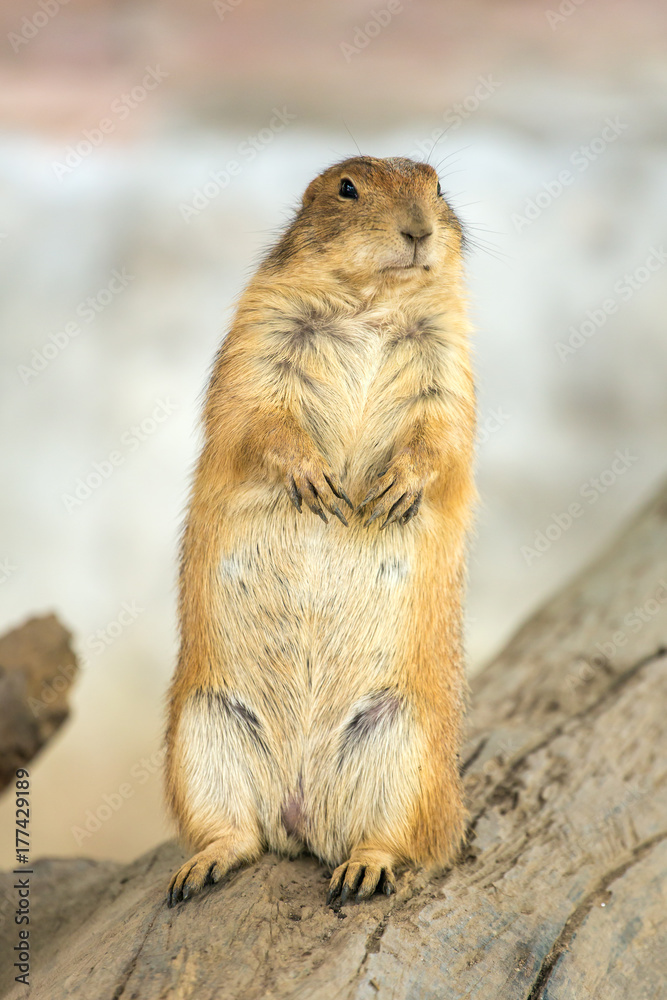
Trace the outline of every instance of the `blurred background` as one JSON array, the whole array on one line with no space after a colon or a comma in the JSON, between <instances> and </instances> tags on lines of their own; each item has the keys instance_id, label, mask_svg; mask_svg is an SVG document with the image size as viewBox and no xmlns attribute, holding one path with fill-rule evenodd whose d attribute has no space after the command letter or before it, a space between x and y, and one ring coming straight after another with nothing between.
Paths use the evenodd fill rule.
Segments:
<instances>
[{"instance_id":1,"label":"blurred background","mask_svg":"<svg viewBox=\"0 0 667 1000\"><path fill-rule=\"evenodd\" d=\"M667 466L666 332L667 298L667 7L658 0L520 0L326 2L239 0L193 3L182 0L8 0L0 10L0 205L2 476L0 499L0 630L52 609L73 632L84 667L72 693L72 718L33 766L32 856L78 854L127 860L168 835L159 772L164 696L176 655L175 590L178 537L191 472L199 446L198 417L207 373L237 297L262 251L286 222L310 179L331 162L356 153L429 157L472 236L468 265L480 410L478 471L481 505L471 557L467 633L470 671L478 670L537 605L596 554L663 477ZM0 805L0 863L13 864L12 799Z\"/></svg>"}]
</instances>

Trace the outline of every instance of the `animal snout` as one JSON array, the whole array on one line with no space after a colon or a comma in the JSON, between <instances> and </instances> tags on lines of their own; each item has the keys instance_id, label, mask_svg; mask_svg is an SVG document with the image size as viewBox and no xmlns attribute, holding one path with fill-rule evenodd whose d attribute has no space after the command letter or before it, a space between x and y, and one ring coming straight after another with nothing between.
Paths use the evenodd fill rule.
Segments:
<instances>
[{"instance_id":1,"label":"animal snout","mask_svg":"<svg viewBox=\"0 0 667 1000\"><path fill-rule=\"evenodd\" d=\"M428 223L415 223L405 227L401 231L401 235L407 240L408 244L415 247L432 235L433 229Z\"/></svg>"}]
</instances>

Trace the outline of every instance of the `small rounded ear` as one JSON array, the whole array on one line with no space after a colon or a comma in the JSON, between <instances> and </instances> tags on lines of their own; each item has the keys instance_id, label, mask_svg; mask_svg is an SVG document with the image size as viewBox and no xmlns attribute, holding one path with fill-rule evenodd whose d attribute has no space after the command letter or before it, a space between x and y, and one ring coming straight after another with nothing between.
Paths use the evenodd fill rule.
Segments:
<instances>
[{"instance_id":1,"label":"small rounded ear","mask_svg":"<svg viewBox=\"0 0 667 1000\"><path fill-rule=\"evenodd\" d=\"M314 200L318 193L321 183L321 178L317 177L308 186L303 196L302 203L302 207L305 208L309 206Z\"/></svg>"}]
</instances>

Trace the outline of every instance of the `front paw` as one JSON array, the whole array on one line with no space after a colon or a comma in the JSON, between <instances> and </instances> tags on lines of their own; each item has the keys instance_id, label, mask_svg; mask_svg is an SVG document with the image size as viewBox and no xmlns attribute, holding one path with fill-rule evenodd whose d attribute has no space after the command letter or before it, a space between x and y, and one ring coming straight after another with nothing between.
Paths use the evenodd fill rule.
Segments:
<instances>
[{"instance_id":1,"label":"front paw","mask_svg":"<svg viewBox=\"0 0 667 1000\"><path fill-rule=\"evenodd\" d=\"M381 517L386 517L379 530L383 530L390 523L400 521L404 525L419 512L427 477L420 474L409 454L402 454L393 459L385 473L379 477L360 505L361 509L368 506L369 515L364 524L366 527Z\"/></svg>"},{"instance_id":2,"label":"front paw","mask_svg":"<svg viewBox=\"0 0 667 1000\"><path fill-rule=\"evenodd\" d=\"M344 491L338 479L321 458L305 458L288 469L285 474L285 483L288 496L300 514L303 502L326 523L329 523L324 508L334 515L347 527L348 523L337 501L341 499L353 510L353 505Z\"/></svg>"}]
</instances>

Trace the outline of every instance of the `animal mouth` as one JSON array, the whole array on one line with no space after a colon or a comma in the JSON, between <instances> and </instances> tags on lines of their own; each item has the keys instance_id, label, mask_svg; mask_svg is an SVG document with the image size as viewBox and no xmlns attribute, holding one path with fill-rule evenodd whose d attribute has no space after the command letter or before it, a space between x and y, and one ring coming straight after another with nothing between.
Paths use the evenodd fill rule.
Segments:
<instances>
[{"instance_id":1,"label":"animal mouth","mask_svg":"<svg viewBox=\"0 0 667 1000\"><path fill-rule=\"evenodd\" d=\"M409 272L415 270L421 270L423 269L430 270L430 263L428 263L428 255L419 253L419 248L415 247L412 259L404 263L393 263L380 268L380 271L384 273L391 272ZM422 258L426 257L426 261Z\"/></svg>"}]
</instances>

